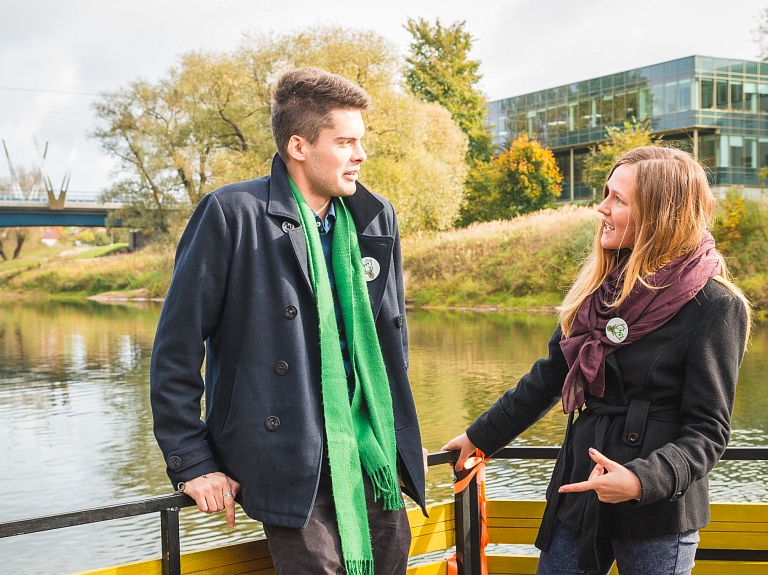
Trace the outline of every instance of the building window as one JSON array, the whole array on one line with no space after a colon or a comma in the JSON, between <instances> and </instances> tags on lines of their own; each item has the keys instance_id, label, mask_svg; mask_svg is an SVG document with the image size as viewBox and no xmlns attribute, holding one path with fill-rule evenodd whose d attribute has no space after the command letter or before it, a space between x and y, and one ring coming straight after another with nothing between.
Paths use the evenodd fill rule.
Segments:
<instances>
[{"instance_id":1,"label":"building window","mask_svg":"<svg viewBox=\"0 0 768 575\"><path fill-rule=\"evenodd\" d=\"M748 168L757 169L757 142L756 138L752 137L744 137L744 166Z\"/></svg>"},{"instance_id":2,"label":"building window","mask_svg":"<svg viewBox=\"0 0 768 575\"><path fill-rule=\"evenodd\" d=\"M650 92L648 88L640 88L638 95L638 118L643 119L647 118L650 114L651 108L651 103Z\"/></svg>"},{"instance_id":3,"label":"building window","mask_svg":"<svg viewBox=\"0 0 768 575\"><path fill-rule=\"evenodd\" d=\"M743 86L741 82L731 81L730 86L731 105L730 108L735 111L743 111Z\"/></svg>"},{"instance_id":4,"label":"building window","mask_svg":"<svg viewBox=\"0 0 768 575\"><path fill-rule=\"evenodd\" d=\"M684 79L679 81L678 90L678 111L687 111L691 109L691 79Z\"/></svg>"},{"instance_id":5,"label":"building window","mask_svg":"<svg viewBox=\"0 0 768 575\"><path fill-rule=\"evenodd\" d=\"M664 95L664 84L657 84L651 87L652 105L652 116L659 116L663 115L664 111L664 103L663 99Z\"/></svg>"},{"instance_id":6,"label":"building window","mask_svg":"<svg viewBox=\"0 0 768 575\"><path fill-rule=\"evenodd\" d=\"M664 108L666 113L675 113L677 110L677 82L675 81L665 83L664 88L664 99L666 107Z\"/></svg>"},{"instance_id":7,"label":"building window","mask_svg":"<svg viewBox=\"0 0 768 575\"><path fill-rule=\"evenodd\" d=\"M730 146L730 167L734 167L739 168L744 166L744 137L731 135L728 138Z\"/></svg>"},{"instance_id":8,"label":"building window","mask_svg":"<svg viewBox=\"0 0 768 575\"><path fill-rule=\"evenodd\" d=\"M601 100L598 96L591 99L591 112L590 127L596 127L600 125L602 116L601 111L602 107L601 104Z\"/></svg>"},{"instance_id":9,"label":"building window","mask_svg":"<svg viewBox=\"0 0 768 575\"><path fill-rule=\"evenodd\" d=\"M578 126L580 129L585 128L589 128L590 123L591 119L591 104L589 100L579 100L579 119Z\"/></svg>"},{"instance_id":10,"label":"building window","mask_svg":"<svg viewBox=\"0 0 768 575\"><path fill-rule=\"evenodd\" d=\"M707 78L702 78L700 83L701 85L701 96L700 100L702 109L712 109L714 106L714 80Z\"/></svg>"},{"instance_id":11,"label":"building window","mask_svg":"<svg viewBox=\"0 0 768 575\"><path fill-rule=\"evenodd\" d=\"M725 168L729 167L730 150L729 147L729 137L726 135L720 135L719 138L719 147L716 159L716 163L718 168Z\"/></svg>"},{"instance_id":12,"label":"building window","mask_svg":"<svg viewBox=\"0 0 768 575\"><path fill-rule=\"evenodd\" d=\"M768 84L762 83L758 85L759 109L760 113L768 113Z\"/></svg>"},{"instance_id":13,"label":"building window","mask_svg":"<svg viewBox=\"0 0 768 575\"><path fill-rule=\"evenodd\" d=\"M761 168L768 166L768 138L758 138L758 152L759 156L758 161L758 167Z\"/></svg>"},{"instance_id":14,"label":"building window","mask_svg":"<svg viewBox=\"0 0 768 575\"><path fill-rule=\"evenodd\" d=\"M626 113L628 119L637 118L639 117L638 104L638 94L637 90L627 91L626 98Z\"/></svg>"},{"instance_id":15,"label":"building window","mask_svg":"<svg viewBox=\"0 0 768 575\"><path fill-rule=\"evenodd\" d=\"M757 85L754 83L750 83L748 82L744 84L744 95L745 111L753 114L757 113L758 102L757 93Z\"/></svg>"},{"instance_id":16,"label":"building window","mask_svg":"<svg viewBox=\"0 0 768 575\"><path fill-rule=\"evenodd\" d=\"M555 157L558 168L560 171L563 178L562 185L563 193L561 194L561 198L570 198L570 191L568 191L570 184L570 153L563 155L556 155Z\"/></svg>"},{"instance_id":17,"label":"building window","mask_svg":"<svg viewBox=\"0 0 768 575\"><path fill-rule=\"evenodd\" d=\"M728 105L728 84L726 80L716 80L716 102L717 108L722 110L727 109Z\"/></svg>"},{"instance_id":18,"label":"building window","mask_svg":"<svg viewBox=\"0 0 768 575\"><path fill-rule=\"evenodd\" d=\"M710 71L714 71L714 58L702 57L699 60L699 65L701 70Z\"/></svg>"},{"instance_id":19,"label":"building window","mask_svg":"<svg viewBox=\"0 0 768 575\"><path fill-rule=\"evenodd\" d=\"M619 93L614 96L614 111L615 123L624 122L626 118L626 99L624 93Z\"/></svg>"},{"instance_id":20,"label":"building window","mask_svg":"<svg viewBox=\"0 0 768 575\"><path fill-rule=\"evenodd\" d=\"M607 126L614 123L614 104L613 100L614 98L612 94L608 95L604 95L602 99L602 103L603 125Z\"/></svg>"},{"instance_id":21,"label":"building window","mask_svg":"<svg viewBox=\"0 0 768 575\"><path fill-rule=\"evenodd\" d=\"M716 162L716 139L715 135L707 135L699 137L699 159L702 164L710 168L715 168Z\"/></svg>"}]
</instances>

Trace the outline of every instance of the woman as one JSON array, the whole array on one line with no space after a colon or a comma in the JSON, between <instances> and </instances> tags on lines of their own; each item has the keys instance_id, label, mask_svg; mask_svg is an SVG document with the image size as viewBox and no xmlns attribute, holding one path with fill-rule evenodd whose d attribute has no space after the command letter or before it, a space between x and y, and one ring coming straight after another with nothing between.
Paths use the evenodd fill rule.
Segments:
<instances>
[{"instance_id":1,"label":"woman","mask_svg":"<svg viewBox=\"0 0 768 575\"><path fill-rule=\"evenodd\" d=\"M492 455L541 418L560 400L570 420L547 494L547 504L536 544L542 551L537 573L607 573L615 559L622 575L690 573L700 530L709 523L708 474L726 449L738 372L750 326L749 304L741 291L728 280L726 267L707 228L716 204L702 167L688 154L671 148L643 147L624 153L610 171L598 210L603 215L593 250L559 310L560 323L549 343L549 357L536 362L531 371L443 450L460 450L459 467L477 449Z\"/></svg>"}]
</instances>

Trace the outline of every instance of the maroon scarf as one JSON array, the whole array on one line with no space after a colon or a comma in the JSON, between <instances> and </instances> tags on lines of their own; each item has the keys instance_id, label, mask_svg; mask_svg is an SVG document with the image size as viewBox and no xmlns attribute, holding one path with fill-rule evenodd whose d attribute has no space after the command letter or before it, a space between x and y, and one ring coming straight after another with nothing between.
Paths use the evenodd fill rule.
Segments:
<instances>
[{"instance_id":1,"label":"maroon scarf","mask_svg":"<svg viewBox=\"0 0 768 575\"><path fill-rule=\"evenodd\" d=\"M679 257L645 279L651 286L668 286L660 289L650 289L637 281L627 299L617 308L609 308L602 302L612 302L621 288L618 283L621 266L614 270L600 287L581 304L573 323L570 337L561 340L560 345L569 367L562 393L563 409L566 414L572 412L585 403L585 391L596 397L604 396L605 380L605 357L620 347L633 343L666 323L689 301L700 291L708 280L721 272L713 237L709 232L705 232L696 251ZM621 318L626 324L626 333L618 333L626 338L618 344L608 338L606 327L612 318Z\"/></svg>"}]
</instances>

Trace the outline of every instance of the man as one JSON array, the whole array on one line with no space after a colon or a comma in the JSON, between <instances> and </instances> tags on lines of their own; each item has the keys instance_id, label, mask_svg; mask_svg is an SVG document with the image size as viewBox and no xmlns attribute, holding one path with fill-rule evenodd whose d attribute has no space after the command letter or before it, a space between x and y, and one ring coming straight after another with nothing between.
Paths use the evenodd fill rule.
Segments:
<instances>
[{"instance_id":1,"label":"man","mask_svg":"<svg viewBox=\"0 0 768 575\"><path fill-rule=\"evenodd\" d=\"M370 105L370 96L344 78L308 67L285 73L273 93L272 129L277 149L270 176L225 186L204 197L188 223L177 250L174 273L158 325L151 366L151 392L156 434L172 483L195 499L201 512L226 511L228 525L233 526L235 498L251 518L263 521L277 574L326 573L375 574L405 573L410 533L399 487L424 509L424 461L417 419L407 375L408 347L398 226L391 204L357 183L360 167L366 157L361 144L365 129L362 114ZM205 390L206 420L200 420L200 398ZM205 357L205 382L199 371Z\"/></svg>"}]
</instances>

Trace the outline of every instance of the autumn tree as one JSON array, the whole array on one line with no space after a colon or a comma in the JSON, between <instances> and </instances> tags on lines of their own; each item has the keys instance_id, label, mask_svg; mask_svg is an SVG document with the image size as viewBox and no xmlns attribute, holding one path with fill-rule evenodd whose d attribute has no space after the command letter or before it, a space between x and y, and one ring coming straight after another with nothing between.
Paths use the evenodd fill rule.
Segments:
<instances>
[{"instance_id":1,"label":"autumn tree","mask_svg":"<svg viewBox=\"0 0 768 575\"><path fill-rule=\"evenodd\" d=\"M758 46L758 58L762 61L768 60L768 8L761 10L756 18L758 26L752 30L753 39Z\"/></svg>"},{"instance_id":2,"label":"autumn tree","mask_svg":"<svg viewBox=\"0 0 768 575\"><path fill-rule=\"evenodd\" d=\"M314 66L344 76L367 90L373 97L374 109L366 114L367 131L364 144L369 157L362 169L362 180L367 186L389 198L398 210L402 231L447 228L455 218L461 201L467 140L446 111L434 104L423 103L402 88L397 48L378 34L335 27L319 27L288 34L247 35L237 49L228 53L189 53L156 84L137 80L123 89L106 95L96 106L99 123L93 134L108 152L119 159L122 177L104 195L105 199L122 200L126 206L114 214L126 225L167 233L175 219L183 218L204 194L225 183L267 174L275 150L270 131L270 87L282 71L295 67Z\"/></svg>"},{"instance_id":3,"label":"autumn tree","mask_svg":"<svg viewBox=\"0 0 768 575\"><path fill-rule=\"evenodd\" d=\"M530 139L526 134L511 142L509 149L503 151L495 158L486 163L479 164L471 173L468 179L468 190L465 203L462 208L459 223L463 226L473 222L507 219L547 207L560 195L562 178L552 152L534 139Z\"/></svg>"},{"instance_id":4,"label":"autumn tree","mask_svg":"<svg viewBox=\"0 0 768 575\"><path fill-rule=\"evenodd\" d=\"M221 56L192 53L183 57L179 65L158 82L134 81L124 88L107 94L94 106L99 122L92 134L107 152L119 160L121 177L101 197L106 201L121 201L125 207L112 213L109 220L120 219L124 226L139 228L146 232L168 232L174 219L185 216L208 191L241 175L243 167L253 165L253 158L259 151L258 135L251 126L268 114L268 102L253 103L246 71L234 69L236 64Z\"/></svg>"},{"instance_id":5,"label":"autumn tree","mask_svg":"<svg viewBox=\"0 0 768 575\"><path fill-rule=\"evenodd\" d=\"M601 144L589 154L585 162L585 174L588 185L594 190L602 191L604 185L609 172L618 157L625 152L640 146L658 145L660 139L652 138L652 128L647 120L641 121L625 121L623 126L611 126L606 128L607 141Z\"/></svg>"},{"instance_id":6,"label":"autumn tree","mask_svg":"<svg viewBox=\"0 0 768 575\"><path fill-rule=\"evenodd\" d=\"M410 53L406 60L405 75L406 83L414 95L427 102L436 102L446 108L468 138L469 144L468 155L471 160L488 161L493 153L493 142L485 121L488 102L477 86L481 78L479 71L480 61L469 58L473 38L465 29L465 22L457 22L448 26L443 26L438 18L433 26L426 19L409 19L405 27L411 35Z\"/></svg>"},{"instance_id":7,"label":"autumn tree","mask_svg":"<svg viewBox=\"0 0 768 575\"><path fill-rule=\"evenodd\" d=\"M12 227L10 228L0 229L0 256L5 262L8 258L3 247L3 241L7 239L12 235L16 244L12 253L12 259L17 259L28 236L28 229L25 227ZM26 193L30 192L41 185L41 179L42 175L39 169L27 169L21 166L16 166L14 170L16 174L17 182L20 188ZM0 179L0 190L10 190L13 182L9 179Z\"/></svg>"}]
</instances>

